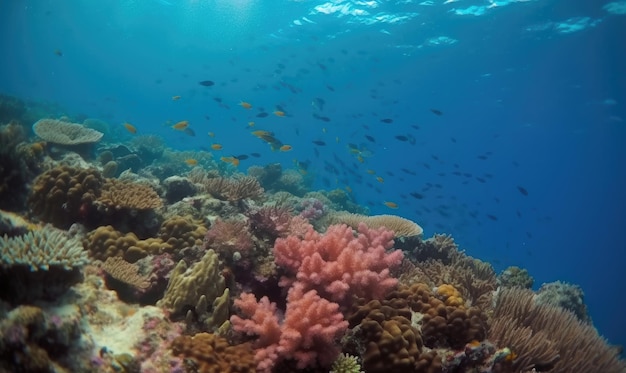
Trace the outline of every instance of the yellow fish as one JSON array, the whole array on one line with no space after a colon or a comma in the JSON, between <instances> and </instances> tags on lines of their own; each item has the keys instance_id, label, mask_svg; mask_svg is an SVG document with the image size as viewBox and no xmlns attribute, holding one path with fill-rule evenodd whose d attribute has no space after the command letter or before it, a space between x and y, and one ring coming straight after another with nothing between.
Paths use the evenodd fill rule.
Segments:
<instances>
[{"instance_id":1,"label":"yellow fish","mask_svg":"<svg viewBox=\"0 0 626 373\"><path fill-rule=\"evenodd\" d=\"M128 123L125 123L123 124L126 130L132 134L136 134L137 130L132 124Z\"/></svg>"},{"instance_id":2,"label":"yellow fish","mask_svg":"<svg viewBox=\"0 0 626 373\"><path fill-rule=\"evenodd\" d=\"M248 127L254 127L255 123L254 121L250 121L249 123L248 121Z\"/></svg>"},{"instance_id":3,"label":"yellow fish","mask_svg":"<svg viewBox=\"0 0 626 373\"><path fill-rule=\"evenodd\" d=\"M187 159L186 158L185 163L190 166L194 166L198 164L198 161L194 159Z\"/></svg>"},{"instance_id":4,"label":"yellow fish","mask_svg":"<svg viewBox=\"0 0 626 373\"><path fill-rule=\"evenodd\" d=\"M247 102L242 101L238 104L245 109L251 109L252 107L252 105L251 104Z\"/></svg>"},{"instance_id":5,"label":"yellow fish","mask_svg":"<svg viewBox=\"0 0 626 373\"><path fill-rule=\"evenodd\" d=\"M180 100L181 98L181 96L179 95L174 95L176 96L172 96L172 100L175 101Z\"/></svg>"},{"instance_id":6,"label":"yellow fish","mask_svg":"<svg viewBox=\"0 0 626 373\"><path fill-rule=\"evenodd\" d=\"M388 201L385 201L383 204L388 207L393 209L397 209L398 207L398 205L396 203Z\"/></svg>"},{"instance_id":7,"label":"yellow fish","mask_svg":"<svg viewBox=\"0 0 626 373\"><path fill-rule=\"evenodd\" d=\"M211 138L215 137L215 134L213 132L208 132L208 136L213 137Z\"/></svg>"},{"instance_id":8,"label":"yellow fish","mask_svg":"<svg viewBox=\"0 0 626 373\"><path fill-rule=\"evenodd\" d=\"M292 146L290 145L283 145L279 147L279 150L284 152L292 150Z\"/></svg>"},{"instance_id":9,"label":"yellow fish","mask_svg":"<svg viewBox=\"0 0 626 373\"><path fill-rule=\"evenodd\" d=\"M366 172L369 174L374 175L375 173L375 171L370 169L369 168Z\"/></svg>"},{"instance_id":10,"label":"yellow fish","mask_svg":"<svg viewBox=\"0 0 626 373\"><path fill-rule=\"evenodd\" d=\"M380 176L377 176L376 179L378 182L383 183L384 183L384 179Z\"/></svg>"},{"instance_id":11,"label":"yellow fish","mask_svg":"<svg viewBox=\"0 0 626 373\"><path fill-rule=\"evenodd\" d=\"M232 157L221 157L220 160L226 163L229 163L235 166L236 167L238 166L240 161L236 158L231 156Z\"/></svg>"},{"instance_id":12,"label":"yellow fish","mask_svg":"<svg viewBox=\"0 0 626 373\"><path fill-rule=\"evenodd\" d=\"M223 148L221 144L220 144L214 143L216 144L212 144L211 147L214 150L221 150Z\"/></svg>"},{"instance_id":13,"label":"yellow fish","mask_svg":"<svg viewBox=\"0 0 626 373\"><path fill-rule=\"evenodd\" d=\"M285 112L278 110L276 110L272 113L275 115L279 117L283 117L285 116Z\"/></svg>"},{"instance_id":14,"label":"yellow fish","mask_svg":"<svg viewBox=\"0 0 626 373\"><path fill-rule=\"evenodd\" d=\"M186 129L189 125L189 123L187 120L183 120L178 122L172 126L173 129L182 131Z\"/></svg>"}]
</instances>

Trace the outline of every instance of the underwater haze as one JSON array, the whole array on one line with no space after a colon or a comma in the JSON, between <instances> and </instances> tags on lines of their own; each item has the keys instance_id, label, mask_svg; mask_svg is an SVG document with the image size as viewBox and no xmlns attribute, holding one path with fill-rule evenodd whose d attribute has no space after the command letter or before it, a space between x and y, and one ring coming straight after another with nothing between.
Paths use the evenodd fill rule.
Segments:
<instances>
[{"instance_id":1,"label":"underwater haze","mask_svg":"<svg viewBox=\"0 0 626 373\"><path fill-rule=\"evenodd\" d=\"M57 116L97 118L109 124L108 141L130 142L137 135L160 135L171 149L211 152L216 160L244 172L249 166L277 163L306 175L312 189L341 189L370 214L395 214L419 223L428 237L435 233L450 233L464 253L491 263L498 273L511 265L526 268L534 278L534 288L558 280L581 286L594 326L611 344L626 345L626 319L620 309L625 306L626 222L626 1L594 0L300 0L169 0L63 1L28 0L0 2L2 66L0 70L0 93L58 108ZM269 137L254 131L272 132Z\"/></svg>"}]
</instances>

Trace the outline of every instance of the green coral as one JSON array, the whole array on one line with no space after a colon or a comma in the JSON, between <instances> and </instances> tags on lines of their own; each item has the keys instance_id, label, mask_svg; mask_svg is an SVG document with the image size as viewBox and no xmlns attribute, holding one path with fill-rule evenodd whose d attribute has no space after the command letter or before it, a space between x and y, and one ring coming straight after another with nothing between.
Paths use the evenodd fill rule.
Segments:
<instances>
[{"instance_id":1,"label":"green coral","mask_svg":"<svg viewBox=\"0 0 626 373\"><path fill-rule=\"evenodd\" d=\"M333 364L330 373L362 373L361 367L356 357L342 353L338 357Z\"/></svg>"},{"instance_id":2,"label":"green coral","mask_svg":"<svg viewBox=\"0 0 626 373\"><path fill-rule=\"evenodd\" d=\"M527 270L516 266L511 266L504 270L498 277L498 285L505 287L517 287L521 288L528 289L532 288L534 281L533 277L529 274Z\"/></svg>"}]
</instances>

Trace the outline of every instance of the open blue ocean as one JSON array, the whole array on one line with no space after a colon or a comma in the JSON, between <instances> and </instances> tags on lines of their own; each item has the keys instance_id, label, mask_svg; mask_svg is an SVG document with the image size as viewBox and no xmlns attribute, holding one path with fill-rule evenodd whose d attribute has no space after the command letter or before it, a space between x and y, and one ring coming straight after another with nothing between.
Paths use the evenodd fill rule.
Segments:
<instances>
[{"instance_id":1,"label":"open blue ocean","mask_svg":"<svg viewBox=\"0 0 626 373\"><path fill-rule=\"evenodd\" d=\"M0 92L3 101L18 100L46 114L33 119L63 118L76 123L96 117L107 144L130 144L139 136L158 136L167 148L181 153L179 177L202 161L195 153L212 156L212 164L227 175L273 164L300 175L308 191L340 189L362 214L396 214L422 226L424 238L449 233L464 253L491 264L497 274L511 266L524 267L533 278L535 292L545 283L560 281L580 286L592 323L611 345L625 346L626 240L626 52L626 1L616 0L284 0L137 0L95 1L7 0L0 2ZM33 139L32 122L19 122ZM29 218L27 209L12 210ZM251 291L240 281L239 290Z\"/></svg>"}]
</instances>

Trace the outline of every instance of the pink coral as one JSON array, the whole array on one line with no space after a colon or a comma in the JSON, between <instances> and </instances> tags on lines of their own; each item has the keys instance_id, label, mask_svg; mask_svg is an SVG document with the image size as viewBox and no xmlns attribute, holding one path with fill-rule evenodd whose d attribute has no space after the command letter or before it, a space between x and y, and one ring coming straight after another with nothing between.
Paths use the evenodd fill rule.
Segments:
<instances>
[{"instance_id":1,"label":"pink coral","mask_svg":"<svg viewBox=\"0 0 626 373\"><path fill-rule=\"evenodd\" d=\"M368 299L379 299L397 284L397 280L390 276L389 268L400 264L404 254L399 250L387 252L393 245L394 232L384 229L370 229L362 222L358 228L358 233L355 237L352 229L346 225L334 225L329 227L325 234L321 234L310 228L303 238L292 236L282 239L277 239L274 248L275 262L296 276L293 278L284 278L281 284L288 285L296 281L303 284L304 290L315 289L324 297L339 303L343 303L350 300L352 295Z\"/></svg>"},{"instance_id":2,"label":"pink coral","mask_svg":"<svg viewBox=\"0 0 626 373\"><path fill-rule=\"evenodd\" d=\"M255 359L257 363L257 370L261 372L271 372L276 364L285 359L292 359L296 361L298 370L318 364L327 368L336 359L340 350L334 341L346 331L348 324L339 311L339 305L322 298L313 289L305 292L301 284L297 284L289 290L284 321L280 324L275 303L269 303L268 297L264 297L258 302L253 294L244 293L234 302L246 319L233 315L230 319L235 331L260 337L254 343L255 349Z\"/></svg>"}]
</instances>

